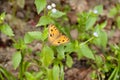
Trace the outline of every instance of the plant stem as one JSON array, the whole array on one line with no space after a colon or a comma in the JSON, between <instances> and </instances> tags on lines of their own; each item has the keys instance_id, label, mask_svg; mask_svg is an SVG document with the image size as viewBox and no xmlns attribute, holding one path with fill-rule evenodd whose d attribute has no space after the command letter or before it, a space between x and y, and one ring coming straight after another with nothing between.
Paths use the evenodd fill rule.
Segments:
<instances>
[{"instance_id":1,"label":"plant stem","mask_svg":"<svg viewBox=\"0 0 120 80\"><path fill-rule=\"evenodd\" d=\"M84 42L80 44L80 46L84 45L95 38L96 37L93 37Z\"/></svg>"},{"instance_id":2,"label":"plant stem","mask_svg":"<svg viewBox=\"0 0 120 80\"><path fill-rule=\"evenodd\" d=\"M19 77L20 75L20 80L23 80L24 71L23 67L24 69L23 64L23 60L24 56L23 52L24 53L21 49L21 55L22 57L20 65L20 73Z\"/></svg>"}]
</instances>

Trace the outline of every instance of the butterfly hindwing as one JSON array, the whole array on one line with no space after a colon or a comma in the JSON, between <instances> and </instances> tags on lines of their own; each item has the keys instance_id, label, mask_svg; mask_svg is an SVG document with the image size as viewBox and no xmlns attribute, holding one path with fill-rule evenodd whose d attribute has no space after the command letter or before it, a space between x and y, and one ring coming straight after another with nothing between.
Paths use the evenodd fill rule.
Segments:
<instances>
[{"instance_id":1,"label":"butterfly hindwing","mask_svg":"<svg viewBox=\"0 0 120 80\"><path fill-rule=\"evenodd\" d=\"M64 35L62 35L58 37L52 44L58 46L58 45L63 44L69 42L69 38L68 38Z\"/></svg>"}]
</instances>

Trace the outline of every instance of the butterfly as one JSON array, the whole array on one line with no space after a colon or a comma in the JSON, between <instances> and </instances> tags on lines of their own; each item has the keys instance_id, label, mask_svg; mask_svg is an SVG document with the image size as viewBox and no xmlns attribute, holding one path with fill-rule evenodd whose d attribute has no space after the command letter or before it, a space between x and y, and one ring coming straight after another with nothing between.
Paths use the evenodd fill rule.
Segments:
<instances>
[{"instance_id":1,"label":"butterfly","mask_svg":"<svg viewBox=\"0 0 120 80\"><path fill-rule=\"evenodd\" d=\"M49 34L48 39L48 40L51 45L58 46L65 43L69 42L69 38L61 33L60 32L55 26L56 25L50 24L48 27Z\"/></svg>"}]
</instances>

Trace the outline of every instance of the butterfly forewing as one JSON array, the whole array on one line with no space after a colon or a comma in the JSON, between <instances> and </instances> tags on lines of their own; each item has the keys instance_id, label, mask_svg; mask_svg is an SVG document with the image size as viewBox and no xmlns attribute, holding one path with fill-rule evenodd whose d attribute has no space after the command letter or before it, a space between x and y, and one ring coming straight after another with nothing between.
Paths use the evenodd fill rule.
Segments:
<instances>
[{"instance_id":1,"label":"butterfly forewing","mask_svg":"<svg viewBox=\"0 0 120 80\"><path fill-rule=\"evenodd\" d=\"M50 43L52 43L60 34L59 30L52 24L50 24L48 28L49 28L49 37L48 38Z\"/></svg>"}]
</instances>

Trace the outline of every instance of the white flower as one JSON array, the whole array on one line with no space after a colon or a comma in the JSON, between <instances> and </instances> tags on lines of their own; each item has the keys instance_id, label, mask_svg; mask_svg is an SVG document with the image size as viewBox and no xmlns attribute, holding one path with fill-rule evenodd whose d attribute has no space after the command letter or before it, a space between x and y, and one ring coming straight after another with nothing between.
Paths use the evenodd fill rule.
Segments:
<instances>
[{"instance_id":1,"label":"white flower","mask_svg":"<svg viewBox=\"0 0 120 80\"><path fill-rule=\"evenodd\" d=\"M95 32L92 34L96 37L98 37L98 33L96 32Z\"/></svg>"},{"instance_id":2,"label":"white flower","mask_svg":"<svg viewBox=\"0 0 120 80\"><path fill-rule=\"evenodd\" d=\"M52 4L47 6L47 9L52 11L52 13L56 13L56 11L57 11L55 7L57 6L55 5L57 4L53 3Z\"/></svg>"},{"instance_id":3,"label":"white flower","mask_svg":"<svg viewBox=\"0 0 120 80\"><path fill-rule=\"evenodd\" d=\"M48 10L52 9L52 7L53 6L49 5L47 7Z\"/></svg>"},{"instance_id":4,"label":"white flower","mask_svg":"<svg viewBox=\"0 0 120 80\"><path fill-rule=\"evenodd\" d=\"M56 13L57 10L54 8L52 9L52 13Z\"/></svg>"},{"instance_id":5,"label":"white flower","mask_svg":"<svg viewBox=\"0 0 120 80\"><path fill-rule=\"evenodd\" d=\"M96 10L92 11L96 14L99 12Z\"/></svg>"},{"instance_id":6,"label":"white flower","mask_svg":"<svg viewBox=\"0 0 120 80\"><path fill-rule=\"evenodd\" d=\"M53 8L57 6L55 5L57 4L53 3L51 5Z\"/></svg>"}]
</instances>

